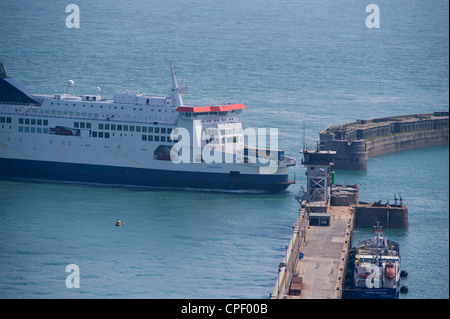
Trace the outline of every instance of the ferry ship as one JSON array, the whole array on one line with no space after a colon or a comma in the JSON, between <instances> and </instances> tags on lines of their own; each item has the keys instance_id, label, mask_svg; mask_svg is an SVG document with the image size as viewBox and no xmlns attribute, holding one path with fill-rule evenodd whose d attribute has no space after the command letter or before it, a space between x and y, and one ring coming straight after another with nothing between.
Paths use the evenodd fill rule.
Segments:
<instances>
[{"instance_id":1,"label":"ferry ship","mask_svg":"<svg viewBox=\"0 0 450 319\"><path fill-rule=\"evenodd\" d=\"M65 93L50 95L34 94L26 87L12 78L7 77L4 67L0 62L0 177L49 181L168 188L183 188L225 190L253 190L269 192L281 192L296 181L289 180L289 167L295 166L295 159L284 156L284 151L245 144L245 135L239 117L246 107L242 104L230 104L214 106L199 106L183 104L182 95L189 87L177 83L174 66L170 64L172 86L167 96L161 97L126 91L115 94L113 99L102 98L98 87L97 94L74 96L74 81L68 81Z\"/></svg>"},{"instance_id":2,"label":"ferry ship","mask_svg":"<svg viewBox=\"0 0 450 319\"><path fill-rule=\"evenodd\" d=\"M401 290L400 285L400 279L401 275L400 268L400 249L399 244L393 241L389 240L382 236L381 231L382 227L378 224L374 228L376 234L373 238L361 241L358 245L354 263L354 289L350 290L353 299L398 299Z\"/></svg>"}]
</instances>

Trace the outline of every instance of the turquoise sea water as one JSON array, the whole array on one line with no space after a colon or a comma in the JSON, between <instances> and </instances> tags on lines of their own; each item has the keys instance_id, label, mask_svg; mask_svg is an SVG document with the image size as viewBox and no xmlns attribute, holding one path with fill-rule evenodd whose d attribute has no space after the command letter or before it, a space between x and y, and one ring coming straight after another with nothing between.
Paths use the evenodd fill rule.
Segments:
<instances>
[{"instance_id":1,"label":"turquoise sea water","mask_svg":"<svg viewBox=\"0 0 450 319\"><path fill-rule=\"evenodd\" d=\"M9 75L39 94L64 93L67 80L75 80L75 94L93 94L99 85L103 96L110 97L118 90L129 89L165 96L170 85L169 62L175 63L178 77L191 87L183 96L185 103L212 104L241 101L247 107L241 119L245 127L274 127L279 129L279 146L300 162L304 131L308 146L313 147L320 131L329 125L346 123L357 119L448 110L449 101L448 34L449 9L447 1L380 1L363 3L359 1L201 1L75 1L80 9L80 29L67 29L65 8L72 1L4 1L0 3L0 59ZM297 182L286 193L273 195L255 194L153 190L10 181L0 180L0 298L267 298L275 285L278 264L282 261L298 211L294 195L305 182L304 169L300 165L291 173ZM410 272L406 284L410 292L401 298L449 298L449 196L449 146L438 146L383 155L369 160L368 170L364 172L337 171L337 182L360 184L360 199L366 201L393 200L393 193L401 194L409 209L409 230L386 230L386 235L401 243L403 268ZM380 29L367 29L365 6L374 2L380 7ZM67 264L78 264L80 271L80 288L66 289ZM370 236L372 230L359 229L354 233L357 240ZM122 228L113 226L118 217L126 224Z\"/></svg>"}]
</instances>

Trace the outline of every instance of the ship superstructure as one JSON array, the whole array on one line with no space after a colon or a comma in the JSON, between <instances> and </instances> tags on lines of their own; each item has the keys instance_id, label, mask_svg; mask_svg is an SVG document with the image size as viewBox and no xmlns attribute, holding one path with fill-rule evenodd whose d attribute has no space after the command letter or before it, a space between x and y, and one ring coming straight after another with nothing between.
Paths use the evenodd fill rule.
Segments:
<instances>
[{"instance_id":1,"label":"ship superstructure","mask_svg":"<svg viewBox=\"0 0 450 319\"><path fill-rule=\"evenodd\" d=\"M100 94L101 90L97 87L97 94L74 96L74 81L68 81L65 93L50 95L34 94L15 80L7 77L2 65L0 64L0 177L137 186L240 190L261 190L275 192L283 190L293 183L288 177L288 168L295 165L295 160L284 156L284 151L245 144L245 132L238 118L246 107L242 104L230 104L215 106L196 106L183 104L182 95L189 87L178 84L173 64L171 66L172 86L167 96L157 97L139 93L126 91L115 94L113 99L105 99Z\"/></svg>"}]
</instances>

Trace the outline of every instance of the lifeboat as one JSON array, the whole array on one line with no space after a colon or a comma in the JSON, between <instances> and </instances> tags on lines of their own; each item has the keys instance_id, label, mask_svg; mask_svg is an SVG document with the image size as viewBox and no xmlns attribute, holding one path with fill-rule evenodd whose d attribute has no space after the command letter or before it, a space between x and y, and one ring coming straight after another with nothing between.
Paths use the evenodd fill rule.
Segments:
<instances>
[{"instance_id":1,"label":"lifeboat","mask_svg":"<svg viewBox=\"0 0 450 319\"><path fill-rule=\"evenodd\" d=\"M366 278L372 273L365 271L363 271L359 272L358 270L357 275L361 278Z\"/></svg>"},{"instance_id":2,"label":"lifeboat","mask_svg":"<svg viewBox=\"0 0 450 319\"><path fill-rule=\"evenodd\" d=\"M390 264L386 264L385 269L385 277L390 280L394 279L396 274L396 268L394 264L388 263Z\"/></svg>"}]
</instances>

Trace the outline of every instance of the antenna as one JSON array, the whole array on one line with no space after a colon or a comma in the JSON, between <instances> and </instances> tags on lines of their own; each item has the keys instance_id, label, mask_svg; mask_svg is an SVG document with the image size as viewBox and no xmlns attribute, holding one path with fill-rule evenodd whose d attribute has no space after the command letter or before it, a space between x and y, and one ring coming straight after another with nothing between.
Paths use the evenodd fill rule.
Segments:
<instances>
[{"instance_id":1,"label":"antenna","mask_svg":"<svg viewBox=\"0 0 450 319\"><path fill-rule=\"evenodd\" d=\"M305 121L303 121L303 150L306 150L306 146L305 133Z\"/></svg>"}]
</instances>

